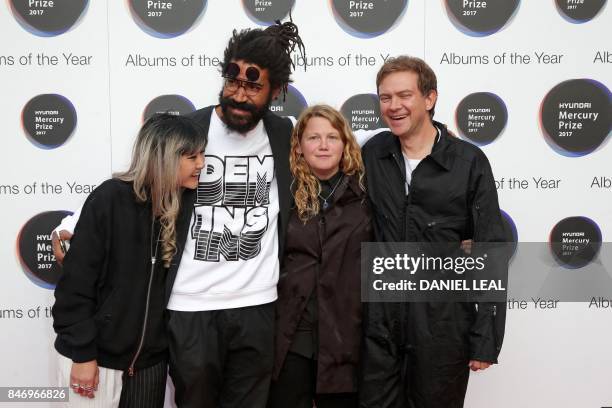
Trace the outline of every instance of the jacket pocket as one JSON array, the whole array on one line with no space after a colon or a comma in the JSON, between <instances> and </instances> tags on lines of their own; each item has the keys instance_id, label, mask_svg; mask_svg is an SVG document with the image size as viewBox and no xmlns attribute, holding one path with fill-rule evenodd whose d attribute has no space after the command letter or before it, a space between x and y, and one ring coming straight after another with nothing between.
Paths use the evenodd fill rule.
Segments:
<instances>
[{"instance_id":1,"label":"jacket pocket","mask_svg":"<svg viewBox=\"0 0 612 408\"><path fill-rule=\"evenodd\" d=\"M424 228L423 235L426 240L430 242L460 242L465 233L468 217L464 216L449 216L445 217L441 217L431 219L425 224Z\"/></svg>"},{"instance_id":2,"label":"jacket pocket","mask_svg":"<svg viewBox=\"0 0 612 408\"><path fill-rule=\"evenodd\" d=\"M476 242L477 242L480 237L479 225L481 224L481 208L479 204L479 203L474 202L472 206L472 212L471 210L472 216L472 240Z\"/></svg>"},{"instance_id":3,"label":"jacket pocket","mask_svg":"<svg viewBox=\"0 0 612 408\"><path fill-rule=\"evenodd\" d=\"M106 298L103 300L94 317L98 331L98 340L105 340L105 337L107 337L112 340L113 339L108 336L112 337L109 328L113 320L113 317L116 301L117 288L113 288Z\"/></svg>"}]
</instances>

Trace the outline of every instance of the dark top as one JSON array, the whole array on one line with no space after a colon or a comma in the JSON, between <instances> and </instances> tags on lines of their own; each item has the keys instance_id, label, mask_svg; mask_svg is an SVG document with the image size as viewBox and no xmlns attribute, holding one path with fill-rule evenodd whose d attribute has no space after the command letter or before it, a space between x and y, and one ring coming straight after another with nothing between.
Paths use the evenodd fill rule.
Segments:
<instances>
[{"instance_id":1,"label":"dark top","mask_svg":"<svg viewBox=\"0 0 612 408\"><path fill-rule=\"evenodd\" d=\"M367 189L372 207L376 240L384 242L442 242L457 243L468 238L476 242L503 242L505 238L493 175L487 157L478 147L450 135L443 124L434 122L441 134L429 155L425 157L413 171L408 196L405 188L406 172L399 139L390 132L383 132L372 138L362 149L367 178ZM360 402L362 407L379 407L382 399L388 398L389 373L404 361L415 385L414 395L435 395L465 375L469 359L491 362L496 362L503 341L506 303L439 302L368 303L364 312L364 343L361 375Z\"/></svg>"},{"instance_id":2,"label":"dark top","mask_svg":"<svg viewBox=\"0 0 612 408\"><path fill-rule=\"evenodd\" d=\"M303 329L311 325L316 341L306 337L306 343L317 347L317 370L316 393L334 393L355 392L357 388L357 369L361 340L361 294L360 261L361 243L371 240L372 232L368 207L364 191L360 188L357 176L344 176L338 186L333 198L333 205L310 219L305 224L298 218L296 210L292 212L287 231L286 248L281 266L278 290L274 378L278 378L286 356L297 336L299 325Z\"/></svg>"},{"instance_id":3,"label":"dark top","mask_svg":"<svg viewBox=\"0 0 612 408\"><path fill-rule=\"evenodd\" d=\"M83 207L71 241L71 247L64 260L63 272L55 290L55 303L52 309L53 325L57 335L55 346L58 352L76 362L84 362L96 359L100 366L121 370L127 369L136 352L142 334L148 286L151 275L151 255L154 250L159 226L154 232L153 246L151 240L152 213L150 204L137 202L131 183L113 179L104 182L90 194ZM144 346L135 364L136 369L151 366L165 359L167 355L167 340L164 319L165 304L164 300L165 276L160 248L152 281Z\"/></svg>"},{"instance_id":4,"label":"dark top","mask_svg":"<svg viewBox=\"0 0 612 408\"><path fill-rule=\"evenodd\" d=\"M310 358L317 359L318 353L318 318L317 314L318 310L317 297L316 291L313 291L310 295L308 302L304 310L300 321L297 326L295 336L291 345L290 351L305 357ZM320 212L327 210L333 205L334 197L340 182L344 174L340 171L327 180L319 180L321 191L319 195ZM317 239L317 237L312 237L312 239ZM324 209L327 204L328 208Z\"/></svg>"}]
</instances>

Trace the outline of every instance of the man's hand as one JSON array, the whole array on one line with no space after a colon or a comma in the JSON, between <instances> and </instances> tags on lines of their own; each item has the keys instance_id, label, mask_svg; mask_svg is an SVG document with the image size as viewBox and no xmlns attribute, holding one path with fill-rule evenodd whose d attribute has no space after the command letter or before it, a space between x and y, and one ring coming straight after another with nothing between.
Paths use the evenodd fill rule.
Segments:
<instances>
[{"instance_id":1,"label":"man's hand","mask_svg":"<svg viewBox=\"0 0 612 408\"><path fill-rule=\"evenodd\" d=\"M475 371L484 370L490 367L491 363L475 360L470 360L469 364L470 370Z\"/></svg>"},{"instance_id":2,"label":"man's hand","mask_svg":"<svg viewBox=\"0 0 612 408\"><path fill-rule=\"evenodd\" d=\"M469 239L470 240L465 240L461 241L460 247L466 254L470 255L472 251L472 248L473 240Z\"/></svg>"},{"instance_id":3,"label":"man's hand","mask_svg":"<svg viewBox=\"0 0 612 408\"><path fill-rule=\"evenodd\" d=\"M73 234L65 230L61 230L59 233L59 239L57 233L55 232L52 233L52 246L53 252L55 256L56 262L60 265L62 265L64 259L65 253L65 245L62 249L62 246L66 243L60 243L60 239L63 241L69 241L72 237Z\"/></svg>"},{"instance_id":4,"label":"man's hand","mask_svg":"<svg viewBox=\"0 0 612 408\"><path fill-rule=\"evenodd\" d=\"M94 393L97 389L99 381L99 370L96 359L85 363L73 363L72 366L70 376L70 381L71 387L75 393L79 394L84 397L90 398L94 398Z\"/></svg>"}]
</instances>

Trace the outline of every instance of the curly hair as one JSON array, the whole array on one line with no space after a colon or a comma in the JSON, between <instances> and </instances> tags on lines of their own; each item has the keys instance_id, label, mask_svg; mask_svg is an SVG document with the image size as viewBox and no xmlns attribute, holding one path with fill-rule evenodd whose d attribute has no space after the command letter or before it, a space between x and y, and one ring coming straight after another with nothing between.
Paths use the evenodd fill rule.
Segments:
<instances>
[{"instance_id":1,"label":"curly hair","mask_svg":"<svg viewBox=\"0 0 612 408\"><path fill-rule=\"evenodd\" d=\"M295 65L291 58L291 54L297 46L302 57L305 58L305 48L298 32L298 28L292 21L281 23L277 19L276 23L264 29L247 29L239 31L234 30L231 38L224 52L224 57L221 67L221 73L225 72L229 63L233 60L242 60L268 70L271 89L281 89L284 96L291 81L290 75Z\"/></svg>"},{"instance_id":2,"label":"curly hair","mask_svg":"<svg viewBox=\"0 0 612 408\"><path fill-rule=\"evenodd\" d=\"M320 204L318 199L321 189L319 181L310 168L304 157L298 150L304 131L310 119L316 117L327 119L333 128L337 130L344 145L342 156L339 165L340 170L347 176L358 175L360 188L365 191L363 182L364 170L360 147L358 145L347 121L340 112L328 105L321 104L312 106L304 110L298 119L291 136L290 159L290 169L294 179L293 185L295 202L300 220L304 223L320 212Z\"/></svg>"}]
</instances>

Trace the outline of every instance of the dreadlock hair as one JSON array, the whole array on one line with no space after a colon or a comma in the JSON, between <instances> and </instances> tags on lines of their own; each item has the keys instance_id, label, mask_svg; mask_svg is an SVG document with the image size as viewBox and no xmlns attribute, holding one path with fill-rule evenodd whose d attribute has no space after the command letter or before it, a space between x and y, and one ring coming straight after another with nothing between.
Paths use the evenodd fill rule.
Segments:
<instances>
[{"instance_id":1,"label":"dreadlock hair","mask_svg":"<svg viewBox=\"0 0 612 408\"><path fill-rule=\"evenodd\" d=\"M228 64L232 61L242 60L268 70L271 89L281 89L284 97L288 85L291 81L290 75L295 65L291 58L291 54L297 46L301 55L305 60L305 47L299 35L297 26L291 21L283 23L276 19L276 23L264 29L245 29L240 31L234 30L232 36L224 53L224 59L221 65L222 74L226 71Z\"/></svg>"}]
</instances>

